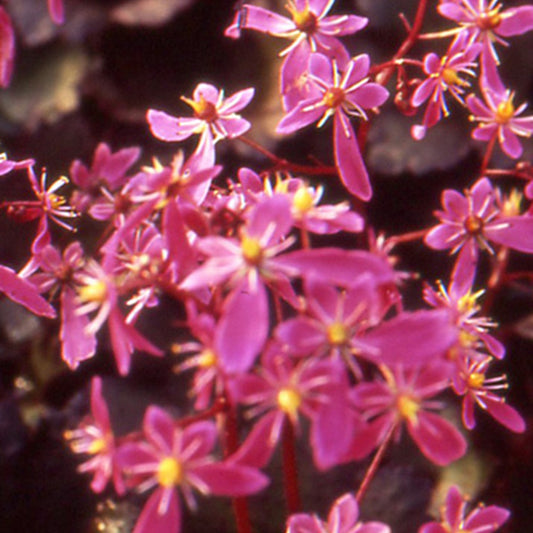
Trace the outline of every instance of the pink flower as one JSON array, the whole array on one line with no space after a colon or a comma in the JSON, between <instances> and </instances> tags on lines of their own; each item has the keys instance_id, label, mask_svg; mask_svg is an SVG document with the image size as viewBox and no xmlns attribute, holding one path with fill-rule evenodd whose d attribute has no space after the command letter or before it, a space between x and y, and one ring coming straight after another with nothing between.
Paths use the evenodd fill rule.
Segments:
<instances>
[{"instance_id":1,"label":"pink flower","mask_svg":"<svg viewBox=\"0 0 533 533\"><path fill-rule=\"evenodd\" d=\"M197 152L204 161L204 167L211 167L214 163L214 144L224 138L234 138L244 134L250 127L250 123L236 114L247 105L253 97L255 90L250 88L238 92L227 98L224 97L224 92L207 83L201 83L195 88L192 100L182 96L182 100L192 107L195 117L187 118L176 118L164 112L151 109L147 112L147 118L153 135L164 141L181 141L196 133L201 135Z\"/></svg>"},{"instance_id":2,"label":"pink flower","mask_svg":"<svg viewBox=\"0 0 533 533\"><path fill-rule=\"evenodd\" d=\"M419 107L429 99L424 116L422 125L412 126L412 137L418 140L424 137L427 129L433 127L441 118L442 112L447 117L449 113L444 94L448 91L460 104L464 105L462 96L469 83L459 76L465 74L471 76L476 75L473 70L476 66L475 60L480 50L480 45L473 44L466 40L466 33L453 42L445 56L439 58L433 51L424 57L424 70L428 77L416 89L411 100L412 106Z\"/></svg>"},{"instance_id":3,"label":"pink flower","mask_svg":"<svg viewBox=\"0 0 533 533\"><path fill-rule=\"evenodd\" d=\"M457 394L464 395L462 415L464 425L469 429L475 428L474 408L476 404L507 428L514 432L521 433L525 431L525 422L515 409L507 404L504 398L498 395L498 391L506 390L508 386L505 375L487 378L486 373L491 362L492 357L486 357L482 360L462 360L458 362L453 381L453 387Z\"/></svg>"},{"instance_id":4,"label":"pink flower","mask_svg":"<svg viewBox=\"0 0 533 533\"><path fill-rule=\"evenodd\" d=\"M323 125L331 115L334 121L333 129L335 163L343 183L352 194L366 201L371 198L372 192L367 172L359 148L356 137L348 117L355 116L367 119L365 109L377 107L384 103L388 96L388 91L379 84L369 82L368 74L370 63L369 55L364 54L360 55L348 62L342 76L337 69L337 65L322 54L313 54L310 59L309 76L314 85L311 96L298 104L278 123L277 132L284 134L292 133L318 120L318 126Z\"/></svg>"},{"instance_id":5,"label":"pink flower","mask_svg":"<svg viewBox=\"0 0 533 533\"><path fill-rule=\"evenodd\" d=\"M445 190L442 195L443 211L435 212L441 223L426 234L425 243L432 248L441 250L451 248L453 253L460 251L455 266L454 276L471 286L474 278L480 249L493 253L491 242L527 253L533 253L533 216L505 216L500 209L496 192L487 178L481 178L469 189L463 195L454 190Z\"/></svg>"},{"instance_id":6,"label":"pink flower","mask_svg":"<svg viewBox=\"0 0 533 533\"><path fill-rule=\"evenodd\" d=\"M514 95L508 90L504 92L497 92L488 87L483 87L482 91L486 104L474 95L470 95L467 99L467 105L472 115L470 119L480 123L477 128L472 132L473 139L489 142L496 134L503 151L510 157L514 159L519 158L522 154L523 150L517 136L530 137L533 133L533 116L519 117L527 107L527 102L515 108L513 101Z\"/></svg>"},{"instance_id":7,"label":"pink flower","mask_svg":"<svg viewBox=\"0 0 533 533\"><path fill-rule=\"evenodd\" d=\"M502 507L494 506L487 506L479 505L465 517L467 502L457 486L453 485L449 490L445 502L441 509L441 521L427 523L420 527L418 533L459 533L463 532L474 533L491 533L497 530L510 517L510 512Z\"/></svg>"},{"instance_id":8,"label":"pink flower","mask_svg":"<svg viewBox=\"0 0 533 533\"><path fill-rule=\"evenodd\" d=\"M184 428L179 428L165 411L152 405L146 411L143 424L145 440L138 443L127 443L120 447L117 453L117 459L128 479L128 484L143 492L155 488L145 505L132 533L165 532L180 533L181 529L180 505L178 493L181 493L187 504L192 509L196 508L194 490L204 495L241 496L261 491L267 484L269 480L256 469L233 462L217 462L211 453L216 443L217 431L214 423L208 421L192 423Z\"/></svg>"},{"instance_id":9,"label":"pink flower","mask_svg":"<svg viewBox=\"0 0 533 533\"><path fill-rule=\"evenodd\" d=\"M390 369L383 365L380 367L386 381L357 384L351 392L352 402L370 422L376 437L376 444L380 442L389 431L394 431L399 438L401 426L405 424L408 432L423 454L435 464L442 466L458 459L464 455L467 447L466 441L455 427L443 418L430 411L441 408L442 404L430 399L449 386L449 378L446 365L438 364L411 368L406 370L398 366Z\"/></svg>"},{"instance_id":10,"label":"pink flower","mask_svg":"<svg viewBox=\"0 0 533 533\"><path fill-rule=\"evenodd\" d=\"M121 473L116 462L116 450L114 436L109 417L108 409L102 394L102 379L94 376L91 383L91 416L86 418L77 430L67 430L64 435L74 453L88 454L92 457L78 467L78 471L83 473L90 472L94 474L91 484L92 490L97 493L103 492L111 478L116 492L120 495L124 493L125 489Z\"/></svg>"},{"instance_id":11,"label":"pink flower","mask_svg":"<svg viewBox=\"0 0 533 533\"><path fill-rule=\"evenodd\" d=\"M352 34L366 26L368 19L352 15L326 16L336 0L290 0L285 6L291 15L290 19L263 8L247 4L243 5L237 14L231 26L227 28L225 35L234 38L240 37L241 28L251 29L278 37L291 39L292 43L279 54L285 57L280 74L281 91L286 111L296 106L307 94L306 72L309 55L317 52L325 55L334 60L343 68L350 59L349 54L337 37Z\"/></svg>"},{"instance_id":12,"label":"pink flower","mask_svg":"<svg viewBox=\"0 0 533 533\"><path fill-rule=\"evenodd\" d=\"M499 62L494 43L505 45L509 44L503 38L523 34L533 28L533 6L521 6L507 9L502 11L502 4L497 0L441 0L438 10L441 15L458 23L458 30L459 34L465 33L471 42L481 43L481 61L483 77L490 85L498 89L503 86L497 71L497 66Z\"/></svg>"},{"instance_id":13,"label":"pink flower","mask_svg":"<svg viewBox=\"0 0 533 533\"><path fill-rule=\"evenodd\" d=\"M338 498L333 504L329 513L327 522L322 521L317 515L313 515L301 513L289 516L286 533L391 533L390 527L385 524L380 522L368 522L364 523L359 520L359 510L357 501L352 494L348 493Z\"/></svg>"}]
</instances>

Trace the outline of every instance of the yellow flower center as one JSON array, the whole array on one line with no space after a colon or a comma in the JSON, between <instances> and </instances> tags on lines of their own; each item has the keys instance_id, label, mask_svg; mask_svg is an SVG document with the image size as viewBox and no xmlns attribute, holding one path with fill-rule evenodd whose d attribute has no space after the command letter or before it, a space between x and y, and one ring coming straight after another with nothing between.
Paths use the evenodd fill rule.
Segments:
<instances>
[{"instance_id":1,"label":"yellow flower center","mask_svg":"<svg viewBox=\"0 0 533 533\"><path fill-rule=\"evenodd\" d=\"M447 85L450 86L458 85L461 86L469 86L468 82L460 78L455 70L451 68L445 68L442 73L442 78Z\"/></svg>"},{"instance_id":2,"label":"yellow flower center","mask_svg":"<svg viewBox=\"0 0 533 533\"><path fill-rule=\"evenodd\" d=\"M340 106L343 102L345 98L345 94L343 90L339 87L330 87L326 92L323 97L323 103L326 107L331 108L336 108Z\"/></svg>"},{"instance_id":3,"label":"yellow flower center","mask_svg":"<svg viewBox=\"0 0 533 533\"><path fill-rule=\"evenodd\" d=\"M484 12L479 16L477 20L477 24L480 29L485 31L494 29L501 23L502 17L499 12L502 6L498 4L494 9Z\"/></svg>"},{"instance_id":4,"label":"yellow flower center","mask_svg":"<svg viewBox=\"0 0 533 533\"><path fill-rule=\"evenodd\" d=\"M327 328L327 337L329 342L334 345L340 345L345 344L348 340L349 336L349 332L343 323L339 322L332 322Z\"/></svg>"},{"instance_id":5,"label":"yellow flower center","mask_svg":"<svg viewBox=\"0 0 533 533\"><path fill-rule=\"evenodd\" d=\"M403 418L410 422L416 422L416 418L420 405L418 401L411 397L407 395L400 395L397 399L397 409L402 418Z\"/></svg>"},{"instance_id":6,"label":"yellow flower center","mask_svg":"<svg viewBox=\"0 0 533 533\"><path fill-rule=\"evenodd\" d=\"M83 302L94 302L101 303L105 301L107 297L107 286L105 282L101 280L97 280L93 282L78 289L78 293L79 299Z\"/></svg>"},{"instance_id":7,"label":"yellow flower center","mask_svg":"<svg viewBox=\"0 0 533 533\"><path fill-rule=\"evenodd\" d=\"M469 215L464 222L464 230L471 235L479 235L483 230L484 223L482 218L475 215Z\"/></svg>"},{"instance_id":8,"label":"yellow flower center","mask_svg":"<svg viewBox=\"0 0 533 533\"><path fill-rule=\"evenodd\" d=\"M289 388L286 388L279 391L277 395L277 401L280 409L288 415L291 419L295 419L299 408L301 404L302 399L299 393L293 389Z\"/></svg>"},{"instance_id":9,"label":"yellow flower center","mask_svg":"<svg viewBox=\"0 0 533 533\"><path fill-rule=\"evenodd\" d=\"M313 206L313 197L309 191L305 186L300 186L293 196L293 205L296 210L302 213L308 212Z\"/></svg>"},{"instance_id":10,"label":"yellow flower center","mask_svg":"<svg viewBox=\"0 0 533 533\"><path fill-rule=\"evenodd\" d=\"M467 381L467 383L470 388L475 388L477 389L482 387L484 383L485 378L484 374L483 374L479 372L473 372L468 376Z\"/></svg>"},{"instance_id":11,"label":"yellow flower center","mask_svg":"<svg viewBox=\"0 0 533 533\"><path fill-rule=\"evenodd\" d=\"M299 11L293 1L289 1L286 7L291 14L294 23L298 30L305 33L310 34L314 33L317 30L318 22L317 16L310 10L308 5L305 6L303 10Z\"/></svg>"},{"instance_id":12,"label":"yellow flower center","mask_svg":"<svg viewBox=\"0 0 533 533\"><path fill-rule=\"evenodd\" d=\"M245 235L242 239L241 244L241 248L242 254L245 259L249 264L253 265L257 265L261 262L263 254L263 250L260 243L258 239Z\"/></svg>"},{"instance_id":13,"label":"yellow flower center","mask_svg":"<svg viewBox=\"0 0 533 533\"><path fill-rule=\"evenodd\" d=\"M214 367L217 363L217 359L216 355L214 351L210 349L206 349L200 354L199 361L199 366L205 368Z\"/></svg>"},{"instance_id":14,"label":"yellow flower center","mask_svg":"<svg viewBox=\"0 0 533 533\"><path fill-rule=\"evenodd\" d=\"M187 98L182 95L181 99L193 108L196 118L203 120L207 122L211 122L215 121L218 117L218 113L215 104L208 101L201 94L198 101Z\"/></svg>"},{"instance_id":15,"label":"yellow flower center","mask_svg":"<svg viewBox=\"0 0 533 533\"><path fill-rule=\"evenodd\" d=\"M96 439L89 445L88 452L90 454L98 454L104 451L107 447L105 439L103 437Z\"/></svg>"},{"instance_id":16,"label":"yellow flower center","mask_svg":"<svg viewBox=\"0 0 533 533\"><path fill-rule=\"evenodd\" d=\"M472 293L469 291L463 296L459 300L457 306L459 313L463 314L467 314L472 312L478 309L476 303L478 299L485 291L481 290L474 293Z\"/></svg>"},{"instance_id":17,"label":"yellow flower center","mask_svg":"<svg viewBox=\"0 0 533 533\"><path fill-rule=\"evenodd\" d=\"M167 457L159 462L157 473L157 479L160 485L166 488L170 488L181 483L183 476L183 468L179 461L172 457Z\"/></svg>"},{"instance_id":18,"label":"yellow flower center","mask_svg":"<svg viewBox=\"0 0 533 533\"><path fill-rule=\"evenodd\" d=\"M503 125L507 124L512 117L514 116L515 110L513 103L513 94L507 100L498 104L496 112L496 122Z\"/></svg>"}]
</instances>

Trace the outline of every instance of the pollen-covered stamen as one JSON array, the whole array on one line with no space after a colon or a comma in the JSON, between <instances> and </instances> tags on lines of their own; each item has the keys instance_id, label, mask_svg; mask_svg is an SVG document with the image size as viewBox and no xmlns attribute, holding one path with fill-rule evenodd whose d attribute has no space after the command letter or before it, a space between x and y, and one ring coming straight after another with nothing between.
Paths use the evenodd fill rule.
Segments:
<instances>
[{"instance_id":1,"label":"pollen-covered stamen","mask_svg":"<svg viewBox=\"0 0 533 533\"><path fill-rule=\"evenodd\" d=\"M216 353L211 349L207 348L199 354L198 361L198 366L205 368L210 368L216 366L217 362L217 358Z\"/></svg>"},{"instance_id":2,"label":"pollen-covered stamen","mask_svg":"<svg viewBox=\"0 0 533 533\"><path fill-rule=\"evenodd\" d=\"M315 33L318 28L318 16L310 10L308 3L303 10L298 10L293 0L289 0L285 8L290 12L294 23L298 30L309 35Z\"/></svg>"},{"instance_id":3,"label":"pollen-covered stamen","mask_svg":"<svg viewBox=\"0 0 533 533\"><path fill-rule=\"evenodd\" d=\"M477 389L481 388L484 384L485 380L485 376L483 373L479 372L473 372L468 375L467 382L468 387L471 388Z\"/></svg>"},{"instance_id":4,"label":"pollen-covered stamen","mask_svg":"<svg viewBox=\"0 0 533 533\"><path fill-rule=\"evenodd\" d=\"M314 200L313 195L309 192L308 187L302 186L294 193L292 204L295 210L303 214L308 212L312 208L314 204Z\"/></svg>"},{"instance_id":5,"label":"pollen-covered stamen","mask_svg":"<svg viewBox=\"0 0 533 533\"><path fill-rule=\"evenodd\" d=\"M181 99L194 109L194 113L196 118L203 120L207 122L215 122L218 118L218 112L215 104L206 100L201 94L199 100L193 100L182 96Z\"/></svg>"},{"instance_id":6,"label":"pollen-covered stamen","mask_svg":"<svg viewBox=\"0 0 533 533\"><path fill-rule=\"evenodd\" d=\"M476 22L479 28L484 31L489 31L495 29L501 23L502 17L500 13L502 6L501 4L498 4L492 9L487 10L480 14Z\"/></svg>"},{"instance_id":7,"label":"pollen-covered stamen","mask_svg":"<svg viewBox=\"0 0 533 533\"><path fill-rule=\"evenodd\" d=\"M170 488L180 484L183 479L183 468L179 461L173 457L166 457L160 461L157 471L157 480L160 485L165 488Z\"/></svg>"},{"instance_id":8,"label":"pollen-covered stamen","mask_svg":"<svg viewBox=\"0 0 533 533\"><path fill-rule=\"evenodd\" d=\"M349 340L350 335L348 329L342 322L336 321L327 326L327 337L329 342L334 345L341 345L346 344Z\"/></svg>"},{"instance_id":9,"label":"pollen-covered stamen","mask_svg":"<svg viewBox=\"0 0 533 533\"><path fill-rule=\"evenodd\" d=\"M302 402L302 397L298 392L291 388L284 388L279 391L277 395L277 401L279 408L291 418L291 420L296 420L297 416L298 410Z\"/></svg>"},{"instance_id":10,"label":"pollen-covered stamen","mask_svg":"<svg viewBox=\"0 0 533 533\"><path fill-rule=\"evenodd\" d=\"M442 78L445 83L449 86L453 86L468 87L469 83L461 78L459 76L456 70L452 68L448 67L443 69L442 74Z\"/></svg>"},{"instance_id":11,"label":"pollen-covered stamen","mask_svg":"<svg viewBox=\"0 0 533 533\"><path fill-rule=\"evenodd\" d=\"M108 292L107 284L102 280L94 280L78 289L78 296L81 302L94 303L98 303L100 304L106 301Z\"/></svg>"},{"instance_id":12,"label":"pollen-covered stamen","mask_svg":"<svg viewBox=\"0 0 533 533\"><path fill-rule=\"evenodd\" d=\"M470 235L474 236L478 236L482 234L484 226L484 222L482 218L472 214L470 214L464 221L463 225L466 232Z\"/></svg>"},{"instance_id":13,"label":"pollen-covered stamen","mask_svg":"<svg viewBox=\"0 0 533 533\"><path fill-rule=\"evenodd\" d=\"M416 423L417 418L417 414L420 408L420 403L414 398L406 394L402 394L397 397L396 404L397 410L400 416L407 421L412 423Z\"/></svg>"},{"instance_id":14,"label":"pollen-covered stamen","mask_svg":"<svg viewBox=\"0 0 533 533\"><path fill-rule=\"evenodd\" d=\"M244 258L248 264L256 266L260 264L262 260L263 256L263 249L258 239L244 235L241 241L241 251Z\"/></svg>"},{"instance_id":15,"label":"pollen-covered stamen","mask_svg":"<svg viewBox=\"0 0 533 533\"><path fill-rule=\"evenodd\" d=\"M496 110L496 122L501 125L507 124L514 116L516 111L514 106L513 101L514 94L511 94L508 99L504 101L499 103Z\"/></svg>"}]
</instances>

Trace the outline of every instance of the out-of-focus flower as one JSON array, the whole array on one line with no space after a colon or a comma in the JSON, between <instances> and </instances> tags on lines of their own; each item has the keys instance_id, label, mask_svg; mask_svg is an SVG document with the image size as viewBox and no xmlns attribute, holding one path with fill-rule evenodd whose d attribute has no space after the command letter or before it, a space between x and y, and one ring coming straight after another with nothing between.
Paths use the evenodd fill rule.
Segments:
<instances>
[{"instance_id":1,"label":"out-of-focus flower","mask_svg":"<svg viewBox=\"0 0 533 533\"><path fill-rule=\"evenodd\" d=\"M465 517L467 502L457 486L452 486L448 492L445 503L441 509L441 521L427 523L420 527L418 533L459 533L463 532L474 533L491 533L499 529L504 522L509 518L510 512L502 507L494 506L487 506L479 505Z\"/></svg>"},{"instance_id":2,"label":"out-of-focus flower","mask_svg":"<svg viewBox=\"0 0 533 533\"><path fill-rule=\"evenodd\" d=\"M9 86L12 77L15 49L15 37L11 19L8 14L2 6L0 6L0 87L5 87Z\"/></svg>"},{"instance_id":3,"label":"out-of-focus flower","mask_svg":"<svg viewBox=\"0 0 533 533\"><path fill-rule=\"evenodd\" d=\"M364 523L359 520L359 509L357 501L352 494L348 493L338 498L333 504L329 513L327 522L322 521L317 515L305 514L303 513L291 515L288 520L286 533L390 533L390 527L383 523L374 521Z\"/></svg>"},{"instance_id":4,"label":"out-of-focus flower","mask_svg":"<svg viewBox=\"0 0 533 533\"><path fill-rule=\"evenodd\" d=\"M116 462L116 453L115 440L110 421L108 409L102 393L102 381L100 377L93 377L91 384L91 415L84 420L78 429L65 431L64 437L68 440L74 453L87 454L92 457L77 468L79 472L91 472L94 476L90 486L95 493L102 493L111 479L116 491L119 495L124 493L125 489L121 473Z\"/></svg>"},{"instance_id":5,"label":"out-of-focus flower","mask_svg":"<svg viewBox=\"0 0 533 533\"><path fill-rule=\"evenodd\" d=\"M48 0L48 9L51 17L53 21L57 24L62 24L64 21L64 9L63 0Z\"/></svg>"}]
</instances>

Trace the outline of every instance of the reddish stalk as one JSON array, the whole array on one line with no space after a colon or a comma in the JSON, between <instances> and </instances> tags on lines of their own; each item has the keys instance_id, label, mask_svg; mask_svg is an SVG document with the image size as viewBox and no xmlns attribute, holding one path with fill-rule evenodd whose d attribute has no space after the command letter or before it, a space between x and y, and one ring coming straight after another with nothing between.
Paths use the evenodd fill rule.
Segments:
<instances>
[{"instance_id":1,"label":"reddish stalk","mask_svg":"<svg viewBox=\"0 0 533 533\"><path fill-rule=\"evenodd\" d=\"M293 425L287 418L283 424L282 439L282 445L283 467L285 495L289 514L293 514L300 511L301 505L298 483L298 477L296 461L295 438Z\"/></svg>"},{"instance_id":2,"label":"reddish stalk","mask_svg":"<svg viewBox=\"0 0 533 533\"><path fill-rule=\"evenodd\" d=\"M484 176L491 158L497 138L497 131L495 131L491 137L486 150L480 169L480 176Z\"/></svg>"},{"instance_id":3,"label":"reddish stalk","mask_svg":"<svg viewBox=\"0 0 533 533\"><path fill-rule=\"evenodd\" d=\"M426 234L428 230L417 230L419 231L409 232L401 235L393 236L388 239L388 242L395 245L402 243L412 242L421 239L423 239Z\"/></svg>"},{"instance_id":4,"label":"reddish stalk","mask_svg":"<svg viewBox=\"0 0 533 533\"><path fill-rule=\"evenodd\" d=\"M502 282L509 260L509 248L503 246L497 253L487 285L487 293L482 308L482 314L489 315L497 292Z\"/></svg>"},{"instance_id":5,"label":"reddish stalk","mask_svg":"<svg viewBox=\"0 0 533 533\"><path fill-rule=\"evenodd\" d=\"M394 430L397 428L395 423L390 426L390 427L386 434L365 474L362 482L357 492L356 497L357 502L360 503L374 477L381 463L383 457L393 436Z\"/></svg>"}]
</instances>

